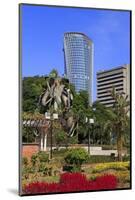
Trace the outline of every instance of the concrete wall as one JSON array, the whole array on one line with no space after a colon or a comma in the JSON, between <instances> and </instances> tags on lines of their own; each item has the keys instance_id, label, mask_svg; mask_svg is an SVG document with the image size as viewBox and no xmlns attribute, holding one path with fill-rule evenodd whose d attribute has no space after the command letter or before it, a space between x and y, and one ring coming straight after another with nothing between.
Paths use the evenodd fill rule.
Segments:
<instances>
[{"instance_id":1,"label":"concrete wall","mask_svg":"<svg viewBox=\"0 0 135 200\"><path fill-rule=\"evenodd\" d=\"M39 145L40 144L23 144L22 149L22 156L25 157L23 156L30 158L31 158L32 155L36 153L40 150ZM90 147L90 155L101 155L110 156L111 154L115 154L116 157L118 153L117 154L117 150L102 150L102 147L98 146L94 147ZM85 151L88 151L88 147L83 145L82 146L80 145L75 145L74 147L72 146L68 147L69 149L72 148L83 148L87 150ZM50 151L50 147L46 147L48 148L45 150ZM65 149L65 147L61 147L58 149ZM123 151L123 155L127 153L126 151ZM53 149L56 149L56 147L53 147Z\"/></svg>"}]
</instances>

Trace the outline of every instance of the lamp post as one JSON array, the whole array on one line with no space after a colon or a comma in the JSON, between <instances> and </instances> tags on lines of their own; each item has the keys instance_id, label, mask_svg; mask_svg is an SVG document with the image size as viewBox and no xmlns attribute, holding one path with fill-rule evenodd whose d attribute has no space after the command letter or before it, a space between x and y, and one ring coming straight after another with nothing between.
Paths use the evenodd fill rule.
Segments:
<instances>
[{"instance_id":1,"label":"lamp post","mask_svg":"<svg viewBox=\"0 0 135 200\"><path fill-rule=\"evenodd\" d=\"M90 128L89 125L90 127L92 123L93 126L94 122L94 119L92 118L87 118L86 116L86 123L88 123L88 154L90 154Z\"/></svg>"}]
</instances>

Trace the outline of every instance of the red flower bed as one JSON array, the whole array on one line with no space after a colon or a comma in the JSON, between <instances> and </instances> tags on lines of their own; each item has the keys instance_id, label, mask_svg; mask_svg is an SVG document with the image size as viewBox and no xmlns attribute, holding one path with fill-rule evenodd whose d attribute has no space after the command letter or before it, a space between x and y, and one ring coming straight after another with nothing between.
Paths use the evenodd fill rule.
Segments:
<instances>
[{"instance_id":1,"label":"red flower bed","mask_svg":"<svg viewBox=\"0 0 135 200\"><path fill-rule=\"evenodd\" d=\"M97 179L93 181L91 180L87 180L86 176L84 174L78 173L65 173L61 175L59 183L55 183L37 182L31 183L25 186L23 190L24 193L27 194L49 193L65 192L84 191L98 190L107 189L115 189L117 185L117 180L115 176L113 175L106 175L98 177L97 178Z\"/></svg>"},{"instance_id":2,"label":"red flower bed","mask_svg":"<svg viewBox=\"0 0 135 200\"><path fill-rule=\"evenodd\" d=\"M68 184L73 183L75 184L79 182L79 183L83 183L88 181L85 175L78 172L74 173L65 173L61 174L60 179L60 183Z\"/></svg>"}]
</instances>

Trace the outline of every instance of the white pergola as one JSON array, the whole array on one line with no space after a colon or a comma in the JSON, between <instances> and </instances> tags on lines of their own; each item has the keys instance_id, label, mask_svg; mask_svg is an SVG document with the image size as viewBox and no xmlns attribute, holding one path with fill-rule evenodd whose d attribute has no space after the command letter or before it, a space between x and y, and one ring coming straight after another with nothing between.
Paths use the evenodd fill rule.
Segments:
<instances>
[{"instance_id":1,"label":"white pergola","mask_svg":"<svg viewBox=\"0 0 135 200\"><path fill-rule=\"evenodd\" d=\"M23 122L23 127L30 127L34 128L38 130L40 135L40 150L42 151L46 151L47 143L47 138L48 130L50 127L50 120L44 119L24 119Z\"/></svg>"}]
</instances>

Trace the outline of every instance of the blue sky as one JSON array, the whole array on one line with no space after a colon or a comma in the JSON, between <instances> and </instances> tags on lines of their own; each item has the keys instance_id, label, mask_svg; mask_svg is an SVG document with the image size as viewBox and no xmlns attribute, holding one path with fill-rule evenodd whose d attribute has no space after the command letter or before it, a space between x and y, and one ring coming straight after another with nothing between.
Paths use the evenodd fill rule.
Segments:
<instances>
[{"instance_id":1,"label":"blue sky","mask_svg":"<svg viewBox=\"0 0 135 200\"><path fill-rule=\"evenodd\" d=\"M53 67L59 71L59 75L64 73L64 58L62 48L63 50L63 38L64 32L82 32L86 34L90 38L91 38L94 44L94 87L94 93L93 95L95 101L96 97L96 72L100 70L111 69L109 68L120 66L118 65L126 64L130 63L130 13L127 11L118 11L104 10L72 8L53 7L39 6L23 5L22 8L22 75L25 76L44 75L49 73Z\"/></svg>"}]
</instances>

